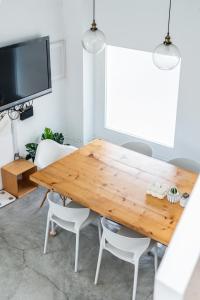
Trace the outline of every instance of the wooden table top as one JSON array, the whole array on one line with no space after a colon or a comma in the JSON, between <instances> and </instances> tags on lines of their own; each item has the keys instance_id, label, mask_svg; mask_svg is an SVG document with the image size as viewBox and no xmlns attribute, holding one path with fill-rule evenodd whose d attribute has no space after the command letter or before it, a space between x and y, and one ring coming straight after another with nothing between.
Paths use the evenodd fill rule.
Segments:
<instances>
[{"instance_id":1,"label":"wooden table top","mask_svg":"<svg viewBox=\"0 0 200 300\"><path fill-rule=\"evenodd\" d=\"M149 185L154 182L166 183L170 185L176 185L181 192L191 192L198 176L196 173L190 172L176 167L170 164L135 152L99 139L94 141L69 155L30 176L31 180L40 185L46 187L66 196L98 213L139 232L163 244L168 245L177 224L181 216L183 209L179 204L170 204L167 199L161 200L145 194Z\"/></svg>"},{"instance_id":2,"label":"wooden table top","mask_svg":"<svg viewBox=\"0 0 200 300\"><path fill-rule=\"evenodd\" d=\"M18 159L2 167L2 169L16 176L21 174L31 169L36 167L33 163L24 159Z\"/></svg>"}]
</instances>

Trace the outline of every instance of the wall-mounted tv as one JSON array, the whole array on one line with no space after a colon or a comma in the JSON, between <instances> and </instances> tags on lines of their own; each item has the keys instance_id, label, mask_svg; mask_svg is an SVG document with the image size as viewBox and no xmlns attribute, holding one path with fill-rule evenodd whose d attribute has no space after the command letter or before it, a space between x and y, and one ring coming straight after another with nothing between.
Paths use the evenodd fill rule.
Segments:
<instances>
[{"instance_id":1,"label":"wall-mounted tv","mask_svg":"<svg viewBox=\"0 0 200 300\"><path fill-rule=\"evenodd\" d=\"M50 52L50 48L49 37L43 37L15 44L0 48L0 111L6 110L10 108L52 92L51 75Z\"/></svg>"}]
</instances>

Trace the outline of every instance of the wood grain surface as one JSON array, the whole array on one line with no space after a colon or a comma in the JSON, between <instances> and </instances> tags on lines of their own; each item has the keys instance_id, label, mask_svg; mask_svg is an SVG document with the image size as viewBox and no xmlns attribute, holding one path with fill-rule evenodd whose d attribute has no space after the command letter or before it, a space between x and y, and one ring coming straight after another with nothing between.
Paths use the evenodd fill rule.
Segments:
<instances>
[{"instance_id":1,"label":"wood grain surface","mask_svg":"<svg viewBox=\"0 0 200 300\"><path fill-rule=\"evenodd\" d=\"M183 211L179 204L170 204L167 199L161 200L145 194L149 185L154 182L166 183L169 185L176 185L181 192L191 192L196 181L198 174L184 170L167 163L135 152L110 143L102 140L95 140L71 154L52 164L40 171L30 176L31 180L40 185L58 192L89 208L98 213L120 223L145 235L163 244L168 245Z\"/></svg>"}]
</instances>

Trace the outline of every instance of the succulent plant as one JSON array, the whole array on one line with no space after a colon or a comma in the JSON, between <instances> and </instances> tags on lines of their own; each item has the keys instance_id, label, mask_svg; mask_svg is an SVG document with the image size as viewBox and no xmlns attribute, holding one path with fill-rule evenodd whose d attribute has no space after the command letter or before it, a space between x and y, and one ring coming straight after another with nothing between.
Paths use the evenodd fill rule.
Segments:
<instances>
[{"instance_id":1,"label":"succulent plant","mask_svg":"<svg viewBox=\"0 0 200 300\"><path fill-rule=\"evenodd\" d=\"M171 187L170 192L174 195L178 194L178 189L175 187Z\"/></svg>"}]
</instances>

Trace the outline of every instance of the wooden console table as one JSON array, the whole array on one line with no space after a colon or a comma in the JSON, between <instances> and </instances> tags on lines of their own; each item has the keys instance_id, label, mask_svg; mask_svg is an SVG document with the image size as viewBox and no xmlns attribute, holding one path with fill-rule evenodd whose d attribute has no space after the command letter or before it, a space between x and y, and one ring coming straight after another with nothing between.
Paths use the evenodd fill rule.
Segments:
<instances>
[{"instance_id":1,"label":"wooden console table","mask_svg":"<svg viewBox=\"0 0 200 300\"><path fill-rule=\"evenodd\" d=\"M2 167L1 171L3 184L3 188L8 192L18 198L20 198L36 189L38 185L34 183L29 180L29 176L33 173L37 171L37 168L32 162L20 159L12 162Z\"/></svg>"}]
</instances>

